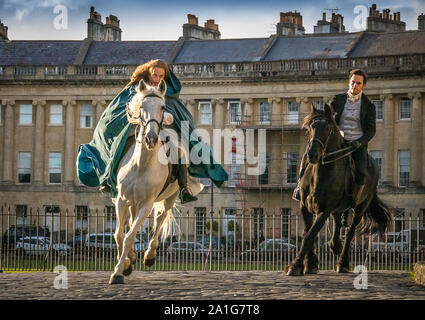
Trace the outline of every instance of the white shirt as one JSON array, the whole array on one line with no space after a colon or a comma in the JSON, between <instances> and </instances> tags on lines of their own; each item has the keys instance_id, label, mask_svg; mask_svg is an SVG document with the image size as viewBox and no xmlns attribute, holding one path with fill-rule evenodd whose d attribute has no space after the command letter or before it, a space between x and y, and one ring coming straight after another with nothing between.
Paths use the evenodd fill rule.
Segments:
<instances>
[{"instance_id":1,"label":"white shirt","mask_svg":"<svg viewBox=\"0 0 425 320\"><path fill-rule=\"evenodd\" d=\"M340 128L343 133L345 140L351 141L356 140L363 136L363 132L361 126L360 119L361 101L360 97L353 102L353 100L347 98L343 113L342 113L340 121Z\"/></svg>"}]
</instances>

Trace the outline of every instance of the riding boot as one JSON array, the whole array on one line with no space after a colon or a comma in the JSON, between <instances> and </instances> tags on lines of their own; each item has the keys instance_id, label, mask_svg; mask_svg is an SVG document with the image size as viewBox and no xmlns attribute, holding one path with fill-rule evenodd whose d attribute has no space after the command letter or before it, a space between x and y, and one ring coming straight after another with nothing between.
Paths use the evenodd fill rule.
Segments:
<instances>
[{"instance_id":1,"label":"riding boot","mask_svg":"<svg viewBox=\"0 0 425 320\"><path fill-rule=\"evenodd\" d=\"M179 196L181 203L182 204L193 201L197 201L197 197L194 197L190 192L187 186L188 171L187 170L188 166L184 164L177 164L178 168L177 176L178 182L180 189Z\"/></svg>"},{"instance_id":2,"label":"riding boot","mask_svg":"<svg viewBox=\"0 0 425 320\"><path fill-rule=\"evenodd\" d=\"M349 206L343 213L341 222L344 227L348 227L349 225L349 216L351 213L354 217L355 211L354 209L358 203L360 203L361 195L365 186L364 184L360 185L356 183L354 183L353 193L349 196Z\"/></svg>"},{"instance_id":3,"label":"riding boot","mask_svg":"<svg viewBox=\"0 0 425 320\"><path fill-rule=\"evenodd\" d=\"M301 162L301 166L299 174L299 178L297 182L297 185L293 192L292 199L296 201L300 201L300 181L304 173L306 168L306 164L305 155L304 155Z\"/></svg>"}]
</instances>

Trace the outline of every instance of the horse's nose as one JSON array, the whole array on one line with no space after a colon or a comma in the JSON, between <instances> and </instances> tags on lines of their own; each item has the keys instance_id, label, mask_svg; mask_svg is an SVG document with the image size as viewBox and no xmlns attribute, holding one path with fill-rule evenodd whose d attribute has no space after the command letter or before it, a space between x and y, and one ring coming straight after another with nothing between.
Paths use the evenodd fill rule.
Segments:
<instances>
[{"instance_id":1,"label":"horse's nose","mask_svg":"<svg viewBox=\"0 0 425 320\"><path fill-rule=\"evenodd\" d=\"M317 162L318 161L318 157L316 153L309 152L308 155L308 162L313 163L313 164Z\"/></svg>"},{"instance_id":2,"label":"horse's nose","mask_svg":"<svg viewBox=\"0 0 425 320\"><path fill-rule=\"evenodd\" d=\"M148 133L145 139L147 146L151 149L155 147L158 141L158 135L154 134L156 133Z\"/></svg>"}]
</instances>

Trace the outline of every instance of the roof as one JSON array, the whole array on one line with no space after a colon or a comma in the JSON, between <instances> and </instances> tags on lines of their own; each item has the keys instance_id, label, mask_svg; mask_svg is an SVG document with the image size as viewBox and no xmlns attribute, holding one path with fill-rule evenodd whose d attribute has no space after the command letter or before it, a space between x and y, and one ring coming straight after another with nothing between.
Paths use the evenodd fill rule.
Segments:
<instances>
[{"instance_id":1,"label":"roof","mask_svg":"<svg viewBox=\"0 0 425 320\"><path fill-rule=\"evenodd\" d=\"M174 63L203 63L226 62L247 62L260 60L263 47L269 38L254 38L252 39L233 39L211 40L191 40L185 41L174 61Z\"/></svg>"},{"instance_id":2,"label":"roof","mask_svg":"<svg viewBox=\"0 0 425 320\"><path fill-rule=\"evenodd\" d=\"M350 57L383 56L386 55L396 55L419 54L425 54L425 32L421 31L408 31L404 32L384 33L373 33L365 32L358 43L350 54Z\"/></svg>"},{"instance_id":3,"label":"roof","mask_svg":"<svg viewBox=\"0 0 425 320\"><path fill-rule=\"evenodd\" d=\"M36 65L62 65L73 64L75 58L79 50L82 41L38 41L40 40L24 41L19 40L17 41L0 41L0 65L17 65L21 64Z\"/></svg>"},{"instance_id":4,"label":"roof","mask_svg":"<svg viewBox=\"0 0 425 320\"><path fill-rule=\"evenodd\" d=\"M93 41L83 64L94 65L116 65L120 64L137 65L142 64L153 59L158 59L166 61L176 41Z\"/></svg>"},{"instance_id":5,"label":"roof","mask_svg":"<svg viewBox=\"0 0 425 320\"><path fill-rule=\"evenodd\" d=\"M348 53L359 37L359 33L347 33L343 34L321 35L292 36L290 37L279 37L263 59L267 61L290 60L301 59L346 58Z\"/></svg>"},{"instance_id":6,"label":"roof","mask_svg":"<svg viewBox=\"0 0 425 320\"><path fill-rule=\"evenodd\" d=\"M228 63L291 60L314 59L337 59L341 58L392 55L425 54L425 31L405 31L405 32L383 33L367 32L336 34L316 34L301 36L239 39L204 40L168 41L87 41L36 40L0 41L0 65L69 65L82 63L86 65L137 65L142 64L152 59L160 59L166 61L176 53L173 63Z\"/></svg>"}]
</instances>

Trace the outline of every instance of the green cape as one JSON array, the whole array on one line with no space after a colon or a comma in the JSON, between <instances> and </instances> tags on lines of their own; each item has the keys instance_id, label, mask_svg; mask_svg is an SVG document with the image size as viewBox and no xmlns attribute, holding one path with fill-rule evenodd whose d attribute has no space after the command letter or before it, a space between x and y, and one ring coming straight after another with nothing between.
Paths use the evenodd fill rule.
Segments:
<instances>
[{"instance_id":1,"label":"green cape","mask_svg":"<svg viewBox=\"0 0 425 320\"><path fill-rule=\"evenodd\" d=\"M94 131L93 138L89 144L80 145L77 160L77 175L82 184L92 187L103 186L109 185L114 198L117 194L116 186L117 182L116 171L127 140L135 125L129 123L127 119L126 110L126 105L136 93L135 84L123 89L111 102L103 113ZM169 68L169 76L167 80L166 103L166 111L172 114L174 118L174 122L171 128L176 128L181 134L182 126L181 121L187 121L189 125L188 132L189 137L196 128L194 121L190 113L179 98L181 87L180 81ZM202 150L208 150L210 159L209 164L204 163L196 164L190 163L188 170L190 175L199 178L210 178L217 187L221 186L223 182L228 180L228 175L221 165L216 162L213 158L212 151L209 146L198 140L199 141L189 141L189 152L196 145L201 143L198 154L202 158Z\"/></svg>"}]
</instances>

